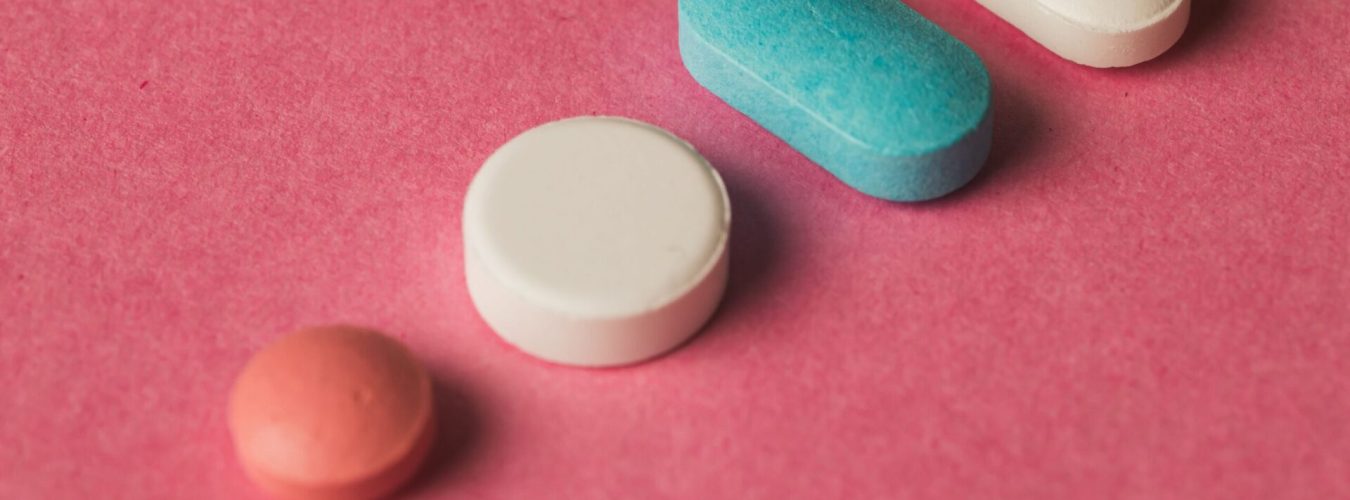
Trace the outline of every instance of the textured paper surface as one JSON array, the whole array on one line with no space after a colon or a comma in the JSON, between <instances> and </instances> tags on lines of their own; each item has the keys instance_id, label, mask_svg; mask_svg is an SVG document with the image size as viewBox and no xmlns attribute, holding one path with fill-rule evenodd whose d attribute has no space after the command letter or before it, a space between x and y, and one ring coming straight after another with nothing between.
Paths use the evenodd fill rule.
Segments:
<instances>
[{"instance_id":1,"label":"textured paper surface","mask_svg":"<svg viewBox=\"0 0 1350 500\"><path fill-rule=\"evenodd\" d=\"M284 331L340 320L380 327L407 341L441 380L449 433L413 498L1342 498L1350 496L1350 151L1350 54L1344 38L1350 7L1334 1L1197 0L1195 24L1173 52L1124 72L1094 70L1063 62L972 2L916 1L911 4L972 46L992 71L997 117L992 163L972 185L941 201L916 205L882 203L849 189L698 87L679 65L675 1L268 2L56 2L20 0L0 8L0 498L248 498L255 494L230 455L223 410L228 384L252 351ZM463 283L458 211L470 175L495 147L537 123L583 113L626 115L670 129L701 149L725 176L735 208L730 295L704 334L670 356L634 368L594 371L544 365L498 342L470 309Z\"/></svg>"}]
</instances>

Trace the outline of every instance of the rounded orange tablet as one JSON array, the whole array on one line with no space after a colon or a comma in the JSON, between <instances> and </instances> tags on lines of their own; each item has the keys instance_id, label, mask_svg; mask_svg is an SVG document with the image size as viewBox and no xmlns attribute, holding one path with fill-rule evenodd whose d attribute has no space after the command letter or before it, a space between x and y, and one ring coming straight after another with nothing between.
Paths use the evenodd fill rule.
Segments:
<instances>
[{"instance_id":1,"label":"rounded orange tablet","mask_svg":"<svg viewBox=\"0 0 1350 500\"><path fill-rule=\"evenodd\" d=\"M300 499L373 499L393 492L415 472L429 451L435 429L432 383L426 370L400 342L372 330L346 326L328 326L301 330L275 342L255 355L236 379L229 401L229 425L239 459L250 477L264 489L278 497Z\"/></svg>"}]
</instances>

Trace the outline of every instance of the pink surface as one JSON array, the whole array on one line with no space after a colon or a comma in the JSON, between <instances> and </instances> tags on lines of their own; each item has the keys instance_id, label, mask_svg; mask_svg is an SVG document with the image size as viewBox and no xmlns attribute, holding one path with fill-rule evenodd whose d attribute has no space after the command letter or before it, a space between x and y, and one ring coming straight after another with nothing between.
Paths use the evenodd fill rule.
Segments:
<instances>
[{"instance_id":1,"label":"pink surface","mask_svg":"<svg viewBox=\"0 0 1350 500\"><path fill-rule=\"evenodd\" d=\"M288 330L315 323L354 322L385 329L408 342L436 373L455 426L413 492L415 498L1346 498L1350 492L1350 153L1350 50L1344 40L1350 7L1339 1L1197 0L1195 23L1173 52L1124 72L1095 70L1064 63L970 1L915 0L912 5L969 43L987 61L997 90L994 160L974 184L946 200L918 205L889 204L854 193L697 86L679 64L674 1L559 1L336 2L308 8L287 2L57 2L20 0L0 4L0 488L0 498L245 498L256 494L231 456L223 411L230 382L253 350ZM487 154L516 133L550 119L595 113L631 116L669 129L698 146L725 175L736 208L730 296L705 333L671 356L634 368L593 371L543 365L497 340L471 310L463 282L458 211L468 179Z\"/></svg>"}]
</instances>

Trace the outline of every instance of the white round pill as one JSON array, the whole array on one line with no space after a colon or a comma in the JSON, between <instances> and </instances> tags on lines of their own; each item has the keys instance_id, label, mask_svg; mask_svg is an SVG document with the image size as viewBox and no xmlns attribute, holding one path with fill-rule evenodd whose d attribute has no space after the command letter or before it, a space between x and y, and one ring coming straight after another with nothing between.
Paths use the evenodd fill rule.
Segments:
<instances>
[{"instance_id":1,"label":"white round pill","mask_svg":"<svg viewBox=\"0 0 1350 500\"><path fill-rule=\"evenodd\" d=\"M1083 65L1102 68L1131 66L1157 57L1175 44L1184 32L1190 16L1191 0L976 0L981 4L1060 56Z\"/></svg>"},{"instance_id":2,"label":"white round pill","mask_svg":"<svg viewBox=\"0 0 1350 500\"><path fill-rule=\"evenodd\" d=\"M699 330L718 306L726 283L730 208L725 187L718 174L691 146L656 126L616 117L581 117L544 124L513 138L489 157L468 187L463 214L465 266L469 295L482 318L507 342L534 356L558 363L588 366L608 366L632 363L658 355L682 343Z\"/></svg>"}]
</instances>

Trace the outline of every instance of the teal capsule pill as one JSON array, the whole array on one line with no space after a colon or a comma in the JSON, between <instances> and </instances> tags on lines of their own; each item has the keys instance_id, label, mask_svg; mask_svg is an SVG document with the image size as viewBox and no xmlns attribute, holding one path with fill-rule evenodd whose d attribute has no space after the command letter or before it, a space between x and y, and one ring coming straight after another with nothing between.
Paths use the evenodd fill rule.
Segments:
<instances>
[{"instance_id":1,"label":"teal capsule pill","mask_svg":"<svg viewBox=\"0 0 1350 500\"><path fill-rule=\"evenodd\" d=\"M917 201L938 198L963 186L977 174L988 157L992 131L991 82L983 63L967 46L897 0L679 0L680 51L687 70L703 86L853 188L871 196L896 201Z\"/></svg>"}]
</instances>

